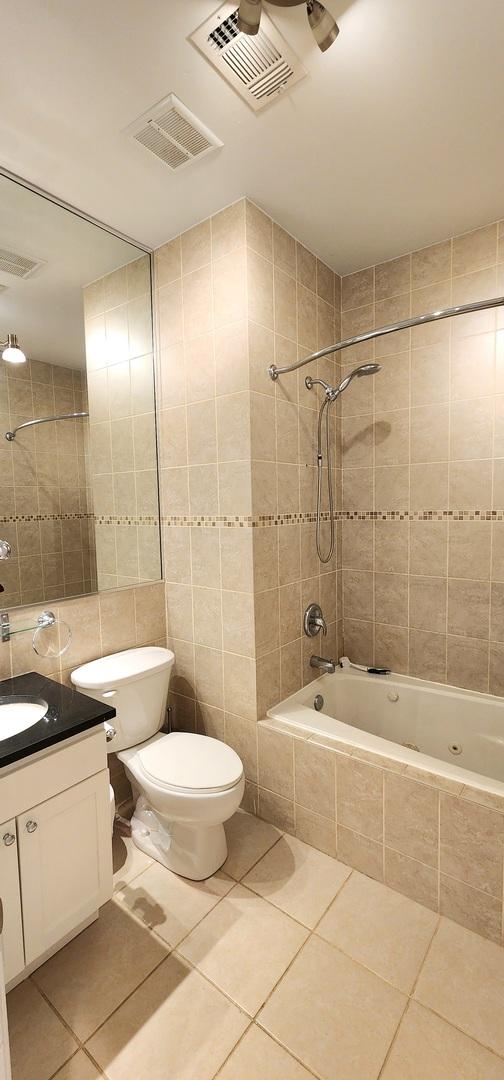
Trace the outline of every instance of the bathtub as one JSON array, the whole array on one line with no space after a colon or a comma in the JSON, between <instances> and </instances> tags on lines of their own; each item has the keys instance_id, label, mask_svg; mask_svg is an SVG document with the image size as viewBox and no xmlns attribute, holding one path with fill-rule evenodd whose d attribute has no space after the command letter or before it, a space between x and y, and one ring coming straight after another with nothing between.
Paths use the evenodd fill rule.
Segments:
<instances>
[{"instance_id":1,"label":"bathtub","mask_svg":"<svg viewBox=\"0 0 504 1080\"><path fill-rule=\"evenodd\" d=\"M459 783L479 788L504 797L504 698L484 694L399 675L377 676L351 669L339 669L333 674L325 674L269 710L267 714L271 721L292 731L323 739L352 752L352 748L393 760Z\"/></svg>"}]
</instances>

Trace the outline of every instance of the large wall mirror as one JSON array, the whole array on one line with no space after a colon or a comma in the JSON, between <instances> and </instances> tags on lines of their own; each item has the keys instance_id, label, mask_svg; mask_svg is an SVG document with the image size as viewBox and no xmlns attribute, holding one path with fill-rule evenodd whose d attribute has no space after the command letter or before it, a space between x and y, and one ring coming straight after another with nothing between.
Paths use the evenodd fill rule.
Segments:
<instances>
[{"instance_id":1,"label":"large wall mirror","mask_svg":"<svg viewBox=\"0 0 504 1080\"><path fill-rule=\"evenodd\" d=\"M147 252L9 177L0 176L0 379L0 538L11 546L11 557L0 561L1 606L7 608L155 580L161 577L155 418L150 257Z\"/></svg>"}]
</instances>

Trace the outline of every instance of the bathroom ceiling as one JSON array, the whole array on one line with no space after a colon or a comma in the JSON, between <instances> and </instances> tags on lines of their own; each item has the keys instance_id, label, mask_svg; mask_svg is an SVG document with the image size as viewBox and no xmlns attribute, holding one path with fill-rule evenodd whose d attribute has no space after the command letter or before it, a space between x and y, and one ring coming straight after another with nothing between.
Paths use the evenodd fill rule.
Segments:
<instances>
[{"instance_id":1,"label":"bathroom ceiling","mask_svg":"<svg viewBox=\"0 0 504 1080\"><path fill-rule=\"evenodd\" d=\"M342 31L335 44L323 55L314 44L303 8L268 7L268 14L307 68L309 76L264 111L255 115L186 38L219 6L216 0L112 0L70 4L65 0L20 0L3 10L2 31L12 61L1 66L0 158L3 164L146 244L157 245L246 193L340 272L348 272L504 216L504 142L502 135L504 4L498 0L352 0L326 0ZM224 141L222 149L176 175L123 132L125 127L171 91Z\"/></svg>"}]
</instances>

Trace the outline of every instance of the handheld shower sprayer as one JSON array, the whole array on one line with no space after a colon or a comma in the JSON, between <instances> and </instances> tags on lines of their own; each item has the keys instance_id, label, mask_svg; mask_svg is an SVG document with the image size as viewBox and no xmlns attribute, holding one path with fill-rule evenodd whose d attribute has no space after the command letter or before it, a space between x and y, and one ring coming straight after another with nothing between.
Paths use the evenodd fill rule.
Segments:
<instances>
[{"instance_id":1,"label":"handheld shower sprayer","mask_svg":"<svg viewBox=\"0 0 504 1080\"><path fill-rule=\"evenodd\" d=\"M334 549L334 515L331 460L330 427L328 411L328 406L338 398L348 387L353 379L378 373L381 369L379 364L373 363L366 363L351 371L341 382L338 387L332 387L323 380L306 376L305 385L310 391L314 386L319 385L325 390L319 413L318 427L317 462L317 500L316 523L316 544L319 560L325 564L331 559ZM328 553L322 553L321 534L322 469L324 465L322 447L322 425L325 412L325 433L326 451L330 538Z\"/></svg>"}]
</instances>

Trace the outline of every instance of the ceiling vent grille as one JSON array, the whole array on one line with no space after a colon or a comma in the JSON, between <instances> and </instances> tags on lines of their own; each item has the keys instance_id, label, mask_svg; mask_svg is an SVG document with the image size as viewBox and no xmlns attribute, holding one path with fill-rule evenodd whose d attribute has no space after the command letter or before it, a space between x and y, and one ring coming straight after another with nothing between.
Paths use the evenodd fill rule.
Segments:
<instances>
[{"instance_id":1,"label":"ceiling vent grille","mask_svg":"<svg viewBox=\"0 0 504 1080\"><path fill-rule=\"evenodd\" d=\"M30 258L0 247L0 272L6 273L21 278L25 279L31 276L39 267L43 265L43 261Z\"/></svg>"},{"instance_id":2,"label":"ceiling vent grille","mask_svg":"<svg viewBox=\"0 0 504 1080\"><path fill-rule=\"evenodd\" d=\"M260 30L256 36L249 36L240 32L237 25L238 11L234 3L226 3L193 33L190 39L220 73L247 102L254 111L258 111L305 76L306 72L299 60L276 29L267 15L262 11Z\"/></svg>"},{"instance_id":3,"label":"ceiling vent grille","mask_svg":"<svg viewBox=\"0 0 504 1080\"><path fill-rule=\"evenodd\" d=\"M208 154L223 144L175 95L171 94L150 109L125 130L138 142L175 171Z\"/></svg>"}]
</instances>

